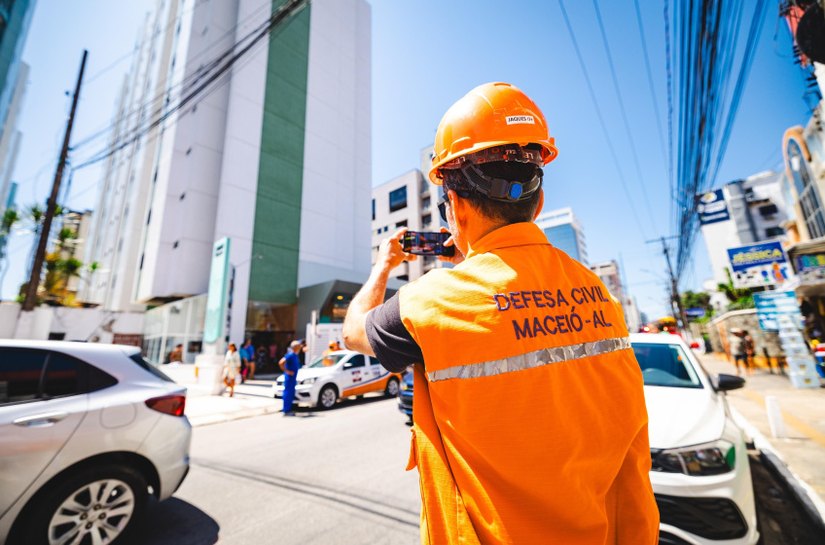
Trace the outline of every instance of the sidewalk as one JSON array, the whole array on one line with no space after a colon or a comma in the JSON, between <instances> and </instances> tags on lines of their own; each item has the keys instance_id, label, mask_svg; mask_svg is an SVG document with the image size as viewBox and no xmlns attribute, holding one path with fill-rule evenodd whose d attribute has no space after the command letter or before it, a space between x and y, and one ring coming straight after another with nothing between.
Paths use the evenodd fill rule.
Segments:
<instances>
[{"instance_id":1,"label":"sidewalk","mask_svg":"<svg viewBox=\"0 0 825 545\"><path fill-rule=\"evenodd\" d=\"M212 387L206 377L195 378L193 364L167 364L159 369L179 384L187 388L187 396L185 413L193 427L206 425L277 412L281 410L281 401L272 397L272 388L276 375L261 375L252 380L235 386L234 397L229 397L228 392L221 395L211 395Z\"/></svg>"},{"instance_id":2,"label":"sidewalk","mask_svg":"<svg viewBox=\"0 0 825 545\"><path fill-rule=\"evenodd\" d=\"M756 368L751 376L745 376L746 384L744 388L727 392L727 398L735 418L744 420L741 424L754 441L756 447L767 454L768 462L774 462L780 472L785 471L786 477L793 476L807 495L822 518L825 519L825 463L825 388L813 389L797 389L792 386L787 376L769 373L766 368ZM772 437L765 400L767 396L772 396L777 400L788 437ZM712 374L736 374L735 366L724 359L722 354L696 354L707 371Z\"/></svg>"}]
</instances>

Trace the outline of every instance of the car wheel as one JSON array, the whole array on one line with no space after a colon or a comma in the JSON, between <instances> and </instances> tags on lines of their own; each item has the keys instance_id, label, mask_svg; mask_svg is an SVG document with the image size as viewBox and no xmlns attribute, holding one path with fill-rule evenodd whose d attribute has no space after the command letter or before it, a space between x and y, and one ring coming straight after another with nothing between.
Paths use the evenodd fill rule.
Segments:
<instances>
[{"instance_id":1,"label":"car wheel","mask_svg":"<svg viewBox=\"0 0 825 545\"><path fill-rule=\"evenodd\" d=\"M319 394L319 406L324 409L330 409L334 406L337 401L338 397L338 393L336 387L329 384L324 386L321 390Z\"/></svg>"},{"instance_id":2,"label":"car wheel","mask_svg":"<svg viewBox=\"0 0 825 545\"><path fill-rule=\"evenodd\" d=\"M145 478L132 468L115 465L105 466L85 469L71 475L51 488L35 505L28 518L29 522L26 526L27 538L25 542L40 545L52 545L74 543L91 543L103 545L115 545L127 541L144 512L148 495L148 488Z\"/></svg>"},{"instance_id":3,"label":"car wheel","mask_svg":"<svg viewBox=\"0 0 825 545\"><path fill-rule=\"evenodd\" d=\"M396 397L399 392L399 382L397 378L393 377L389 379L389 380L385 389L385 394L390 397Z\"/></svg>"}]
</instances>

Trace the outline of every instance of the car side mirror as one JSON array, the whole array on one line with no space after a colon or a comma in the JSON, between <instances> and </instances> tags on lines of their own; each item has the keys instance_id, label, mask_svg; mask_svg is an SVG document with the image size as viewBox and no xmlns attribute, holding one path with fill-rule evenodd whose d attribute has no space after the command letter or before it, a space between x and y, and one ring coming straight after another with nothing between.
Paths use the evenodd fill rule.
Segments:
<instances>
[{"instance_id":1,"label":"car side mirror","mask_svg":"<svg viewBox=\"0 0 825 545\"><path fill-rule=\"evenodd\" d=\"M344 362L343 368L344 370L349 369L354 367L353 363L351 362L346 362L345 364Z\"/></svg>"},{"instance_id":2,"label":"car side mirror","mask_svg":"<svg viewBox=\"0 0 825 545\"><path fill-rule=\"evenodd\" d=\"M745 386L746 381L742 377L726 374L720 374L716 377L715 386L716 391L727 391L739 389Z\"/></svg>"}]
</instances>

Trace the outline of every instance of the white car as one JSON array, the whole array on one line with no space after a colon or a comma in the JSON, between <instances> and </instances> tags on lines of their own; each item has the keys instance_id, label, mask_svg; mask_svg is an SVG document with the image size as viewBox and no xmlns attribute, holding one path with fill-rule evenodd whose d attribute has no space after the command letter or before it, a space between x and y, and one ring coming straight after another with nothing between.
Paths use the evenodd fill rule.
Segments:
<instances>
[{"instance_id":1,"label":"white car","mask_svg":"<svg viewBox=\"0 0 825 545\"><path fill-rule=\"evenodd\" d=\"M726 545L753 545L759 539L753 489L744 433L731 419L724 391L742 387L745 380L731 375L720 375L712 380L704 371L689 347L675 334L632 334L631 343L642 371L649 421L649 432L652 461L651 481L661 516L660 545L706 545L722 543Z\"/></svg>"},{"instance_id":2,"label":"white car","mask_svg":"<svg viewBox=\"0 0 825 545\"><path fill-rule=\"evenodd\" d=\"M295 402L313 407L318 406L324 409L332 408L339 399L378 391L394 398L398 394L401 375L389 372L381 366L376 358L347 350L340 350L317 358L309 365L298 370ZM277 378L274 387L274 398L283 398L284 376L282 375Z\"/></svg>"},{"instance_id":3,"label":"white car","mask_svg":"<svg viewBox=\"0 0 825 545\"><path fill-rule=\"evenodd\" d=\"M186 391L142 359L137 347L66 342L1 340L0 345L0 544L114 544L124 542L139 524L149 493L161 500L172 496L188 472L191 427L184 413Z\"/></svg>"}]
</instances>

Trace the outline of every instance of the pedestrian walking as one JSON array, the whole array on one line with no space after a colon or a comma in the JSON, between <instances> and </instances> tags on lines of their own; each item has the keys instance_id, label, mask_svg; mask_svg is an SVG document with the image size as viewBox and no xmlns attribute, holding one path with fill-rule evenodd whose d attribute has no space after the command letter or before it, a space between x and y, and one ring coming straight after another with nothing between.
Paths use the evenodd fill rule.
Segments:
<instances>
[{"instance_id":1,"label":"pedestrian walking","mask_svg":"<svg viewBox=\"0 0 825 545\"><path fill-rule=\"evenodd\" d=\"M631 348L621 306L592 271L551 245L534 220L544 205L543 169L558 153L542 112L526 94L507 83L489 83L475 88L447 111L436 132L430 180L444 190L438 207L452 234L445 244L455 246L454 268L435 269L405 285L384 303L388 273L405 260L416 259L402 251L403 228L381 242L370 277L351 302L344 323L344 342L347 348L375 356L392 373L413 366L415 399L411 453L408 468L418 467L422 499L421 542L436 544L612 543L654 545L658 540L659 516L649 477L651 463L642 375Z\"/></svg>"},{"instance_id":2,"label":"pedestrian walking","mask_svg":"<svg viewBox=\"0 0 825 545\"><path fill-rule=\"evenodd\" d=\"M284 387L282 412L284 416L294 416L293 405L297 380L297 373L301 366L299 358L299 355L302 350L303 346L300 341L295 340L291 343L286 355L279 361L279 365L284 373Z\"/></svg>"},{"instance_id":3,"label":"pedestrian walking","mask_svg":"<svg viewBox=\"0 0 825 545\"><path fill-rule=\"evenodd\" d=\"M741 375L740 364L741 363L747 374L748 368L748 360L746 351L746 347L743 330L736 328L732 328L730 339L729 337L731 354L734 359L737 375Z\"/></svg>"},{"instance_id":4,"label":"pedestrian walking","mask_svg":"<svg viewBox=\"0 0 825 545\"><path fill-rule=\"evenodd\" d=\"M225 385L230 391L230 397L234 397L234 388L236 381L240 375L241 371L241 358L234 343L230 343L227 351L225 355L222 377Z\"/></svg>"},{"instance_id":5,"label":"pedestrian walking","mask_svg":"<svg viewBox=\"0 0 825 545\"><path fill-rule=\"evenodd\" d=\"M755 346L755 342L753 338L746 329L743 332L743 338L746 357L745 358L746 367L748 375L751 375L754 367L755 367L755 361L754 359L756 350Z\"/></svg>"}]
</instances>

